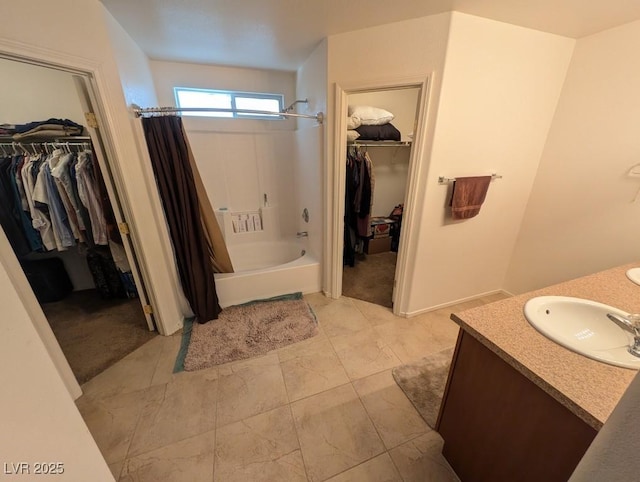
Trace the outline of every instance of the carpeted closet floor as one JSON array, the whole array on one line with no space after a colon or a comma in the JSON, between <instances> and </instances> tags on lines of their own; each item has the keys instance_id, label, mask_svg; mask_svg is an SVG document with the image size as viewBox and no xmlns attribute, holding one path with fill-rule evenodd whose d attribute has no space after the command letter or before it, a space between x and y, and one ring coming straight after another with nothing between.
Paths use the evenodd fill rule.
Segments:
<instances>
[{"instance_id":1,"label":"carpeted closet floor","mask_svg":"<svg viewBox=\"0 0 640 482\"><path fill-rule=\"evenodd\" d=\"M343 266L343 280L342 295L349 297L392 308L392 293L397 257L397 252L384 252L370 255L356 255L355 267Z\"/></svg>"},{"instance_id":2,"label":"carpeted closet floor","mask_svg":"<svg viewBox=\"0 0 640 482\"><path fill-rule=\"evenodd\" d=\"M118 299L102 300L96 290L74 291L63 300L42 305L43 310L78 382L82 384L89 380L129 354L154 337L156 333L148 330L139 299Z\"/></svg>"}]
</instances>

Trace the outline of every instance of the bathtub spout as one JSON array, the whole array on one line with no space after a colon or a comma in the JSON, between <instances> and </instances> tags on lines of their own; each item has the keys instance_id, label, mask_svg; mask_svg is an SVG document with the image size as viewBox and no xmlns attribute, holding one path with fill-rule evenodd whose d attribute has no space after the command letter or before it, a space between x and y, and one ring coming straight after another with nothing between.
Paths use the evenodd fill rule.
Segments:
<instances>
[{"instance_id":1,"label":"bathtub spout","mask_svg":"<svg viewBox=\"0 0 640 482\"><path fill-rule=\"evenodd\" d=\"M297 238L308 237L308 232L306 231L300 231L302 232L297 232L296 236Z\"/></svg>"}]
</instances>

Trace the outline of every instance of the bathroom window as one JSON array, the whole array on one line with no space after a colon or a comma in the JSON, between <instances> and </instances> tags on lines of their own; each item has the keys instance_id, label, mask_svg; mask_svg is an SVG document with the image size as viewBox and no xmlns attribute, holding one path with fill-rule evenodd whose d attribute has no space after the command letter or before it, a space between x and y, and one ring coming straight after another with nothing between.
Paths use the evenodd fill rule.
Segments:
<instances>
[{"instance_id":1,"label":"bathroom window","mask_svg":"<svg viewBox=\"0 0 640 482\"><path fill-rule=\"evenodd\" d=\"M175 87L174 90L177 106L183 108L210 108L240 110L256 110L275 113L270 114L231 112L183 112L184 116L195 116L227 118L274 119L284 119L279 114L283 109L284 98L282 94L229 91Z\"/></svg>"}]
</instances>

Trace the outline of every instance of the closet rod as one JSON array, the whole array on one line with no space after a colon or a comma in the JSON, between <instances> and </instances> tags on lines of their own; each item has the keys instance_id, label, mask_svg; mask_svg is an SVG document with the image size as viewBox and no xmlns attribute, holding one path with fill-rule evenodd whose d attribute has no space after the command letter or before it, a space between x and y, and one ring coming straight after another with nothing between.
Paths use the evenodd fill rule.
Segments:
<instances>
[{"instance_id":1,"label":"closet rod","mask_svg":"<svg viewBox=\"0 0 640 482\"><path fill-rule=\"evenodd\" d=\"M39 142L4 142L0 141L0 146L6 146L10 147L15 146L15 147L26 146L64 146L89 146L92 144L87 141L70 141L72 142L64 141L59 141L47 142L43 141Z\"/></svg>"},{"instance_id":2,"label":"closet rod","mask_svg":"<svg viewBox=\"0 0 640 482\"><path fill-rule=\"evenodd\" d=\"M271 111L238 109L210 108L195 108L163 107L142 108L132 103L132 110L136 117L140 117L157 114L166 114L184 112L213 112L230 113L249 114L288 117L292 117L316 119L319 124L322 124L324 120L324 115L321 111L314 115L300 114L296 113L284 112L275 113Z\"/></svg>"},{"instance_id":3,"label":"closet rod","mask_svg":"<svg viewBox=\"0 0 640 482\"><path fill-rule=\"evenodd\" d=\"M457 179L455 178L448 178L443 176L439 176L438 179L438 183L441 184L452 182L453 182ZM504 176L493 173L491 176L492 180L496 179L500 179Z\"/></svg>"},{"instance_id":4,"label":"closet rod","mask_svg":"<svg viewBox=\"0 0 640 482\"><path fill-rule=\"evenodd\" d=\"M398 147L411 146L411 141L372 141L368 142L364 141L348 141L347 144L348 146L359 147Z\"/></svg>"},{"instance_id":5,"label":"closet rod","mask_svg":"<svg viewBox=\"0 0 640 482\"><path fill-rule=\"evenodd\" d=\"M90 142L92 137L88 136L80 136L58 137L41 137L33 136L29 139L19 140L14 140L12 136L0 136L0 143L8 143L12 142L19 143L34 143L36 144L56 142L73 142L77 141Z\"/></svg>"},{"instance_id":6,"label":"closet rod","mask_svg":"<svg viewBox=\"0 0 640 482\"><path fill-rule=\"evenodd\" d=\"M90 138L85 138L88 140L76 139L72 141L53 141L49 142L45 141L26 142L12 141L11 142L0 140L0 149L5 156L9 155L5 149L5 148L9 148L13 149L14 156L18 154L18 149L22 150L24 154L32 155L37 155L39 150L41 155L45 152L50 154L50 149L66 148L69 153L72 147L81 147L87 149L91 148ZM33 152L30 152L28 148L31 148Z\"/></svg>"},{"instance_id":7,"label":"closet rod","mask_svg":"<svg viewBox=\"0 0 640 482\"><path fill-rule=\"evenodd\" d=\"M14 146L18 147L23 146L40 146L44 145L57 146L61 146L74 145L72 146L81 145L91 145L91 142L88 140L60 141L46 141L24 142L15 141L7 142L0 140L0 145L5 146Z\"/></svg>"}]
</instances>

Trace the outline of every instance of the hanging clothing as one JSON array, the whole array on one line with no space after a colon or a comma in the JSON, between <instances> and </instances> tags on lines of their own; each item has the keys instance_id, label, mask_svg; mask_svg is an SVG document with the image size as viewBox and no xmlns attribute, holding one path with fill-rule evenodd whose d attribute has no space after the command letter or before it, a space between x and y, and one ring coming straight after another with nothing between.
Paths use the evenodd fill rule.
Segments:
<instances>
[{"instance_id":1,"label":"hanging clothing","mask_svg":"<svg viewBox=\"0 0 640 482\"><path fill-rule=\"evenodd\" d=\"M347 153L347 165L346 169L344 235L343 264L351 266L355 266L355 255L361 240L371 236L370 218L373 200L374 179L371 159L366 152L357 147L351 147Z\"/></svg>"},{"instance_id":2,"label":"hanging clothing","mask_svg":"<svg viewBox=\"0 0 640 482\"><path fill-rule=\"evenodd\" d=\"M77 162L77 153L71 152L61 156L59 161L56 166L52 168L52 172L59 190L64 190L76 214L77 223L86 244L90 247L95 246L89 212L82 202L79 195L77 183L77 179L75 175L75 165Z\"/></svg>"},{"instance_id":3,"label":"hanging clothing","mask_svg":"<svg viewBox=\"0 0 640 482\"><path fill-rule=\"evenodd\" d=\"M75 240L68 221L68 216L54 182L50 169L48 161L45 159L40 166L34 190L33 196L34 202L47 206L57 250L62 251L70 247L75 245Z\"/></svg>"},{"instance_id":4,"label":"hanging clothing","mask_svg":"<svg viewBox=\"0 0 640 482\"><path fill-rule=\"evenodd\" d=\"M29 209L25 194L21 176L18 169L23 165L25 160L24 156L20 155L14 157L11 164L10 173L10 181L15 204L14 204L17 214L20 218L22 228L30 247L31 251L42 251L43 247L38 232L33 228L32 219L28 213Z\"/></svg>"},{"instance_id":5,"label":"hanging clothing","mask_svg":"<svg viewBox=\"0 0 640 482\"><path fill-rule=\"evenodd\" d=\"M27 254L30 250L29 243L23 231L21 219L19 213L21 205L17 207L11 183L11 169L12 159L8 157L0 160L0 224L4 230L9 241L16 254L21 255Z\"/></svg>"},{"instance_id":6,"label":"hanging clothing","mask_svg":"<svg viewBox=\"0 0 640 482\"><path fill-rule=\"evenodd\" d=\"M50 220L46 212L46 206L37 207L33 196L35 188L37 174L41 160L41 156L30 157L23 165L21 173L26 196L32 221L32 226L39 233L41 241L45 250L51 250L56 249L56 244Z\"/></svg>"},{"instance_id":7,"label":"hanging clothing","mask_svg":"<svg viewBox=\"0 0 640 482\"><path fill-rule=\"evenodd\" d=\"M127 260L101 173L91 151L87 150L79 154L58 149L49 154L43 154L6 156L0 159L0 222L17 256L26 264L30 261L25 257L33 252L62 251L77 245L80 252L85 258L97 289L103 298L125 297L132 298L138 295L132 272ZM63 131L68 134L77 127L67 125L67 121L50 120L18 127L14 132L29 134L53 130ZM111 220L113 235L107 232L107 220ZM38 149L46 150L49 144L43 142ZM114 252L119 257L116 265Z\"/></svg>"},{"instance_id":8,"label":"hanging clothing","mask_svg":"<svg viewBox=\"0 0 640 482\"><path fill-rule=\"evenodd\" d=\"M99 293L103 299L120 298L128 297L122 280L109 250L104 247L95 247L87 252L87 263Z\"/></svg>"},{"instance_id":9,"label":"hanging clothing","mask_svg":"<svg viewBox=\"0 0 640 482\"><path fill-rule=\"evenodd\" d=\"M343 264L353 267L355 266L356 242L356 232L354 226L356 226L357 218L354 207L356 194L358 188L360 171L355 156L347 155L347 161L345 183L345 200L344 231Z\"/></svg>"},{"instance_id":10,"label":"hanging clothing","mask_svg":"<svg viewBox=\"0 0 640 482\"><path fill-rule=\"evenodd\" d=\"M111 207L111 203L108 194L104 180L98 161L93 153L87 151L87 154L91 155L91 165L93 169L94 183L97 197L102 207L108 239L112 241L122 244L121 236L114 213Z\"/></svg>"},{"instance_id":11,"label":"hanging clothing","mask_svg":"<svg viewBox=\"0 0 640 482\"><path fill-rule=\"evenodd\" d=\"M372 236L370 218L373 202L374 178L371 160L367 152L362 153L363 159L361 163L363 167L362 168L361 196L356 207L358 213L357 226L358 235L363 238Z\"/></svg>"},{"instance_id":12,"label":"hanging clothing","mask_svg":"<svg viewBox=\"0 0 640 482\"><path fill-rule=\"evenodd\" d=\"M92 159L91 154L87 151L83 151L78 156L75 166L75 170L79 197L82 203L87 209L89 216L92 229L93 239L96 245L108 245L107 228L103 209L95 179L93 172Z\"/></svg>"},{"instance_id":13,"label":"hanging clothing","mask_svg":"<svg viewBox=\"0 0 640 482\"><path fill-rule=\"evenodd\" d=\"M13 175L14 175L17 188L19 193L20 201L21 206L23 211L27 212L30 210L28 205L21 175L21 171L24 164L28 158L25 156L20 155L14 157Z\"/></svg>"},{"instance_id":14,"label":"hanging clothing","mask_svg":"<svg viewBox=\"0 0 640 482\"><path fill-rule=\"evenodd\" d=\"M109 239L121 242L120 234L115 231L112 237L107 234L106 218L112 219L115 228L115 218L110 205L105 198L106 189L100 188L101 183L96 181L96 171L90 150L79 154L56 150L48 155L19 155L4 159L2 166L5 201L0 207L7 224L10 219L17 220L22 232L22 236L14 236L15 245L20 245L19 238L26 238L30 252L58 250L62 251L79 243L86 243L88 247L108 244ZM16 252L24 254L28 251L21 246Z\"/></svg>"},{"instance_id":15,"label":"hanging clothing","mask_svg":"<svg viewBox=\"0 0 640 482\"><path fill-rule=\"evenodd\" d=\"M73 153L63 153L57 155L51 156L48 161L51 169L51 174L55 181L56 187L67 213L70 225L75 238L81 242L85 242L85 234L86 228L84 220L79 212L79 200L74 197L68 170L68 166L69 162L74 155Z\"/></svg>"}]
</instances>

